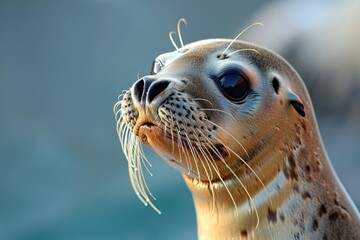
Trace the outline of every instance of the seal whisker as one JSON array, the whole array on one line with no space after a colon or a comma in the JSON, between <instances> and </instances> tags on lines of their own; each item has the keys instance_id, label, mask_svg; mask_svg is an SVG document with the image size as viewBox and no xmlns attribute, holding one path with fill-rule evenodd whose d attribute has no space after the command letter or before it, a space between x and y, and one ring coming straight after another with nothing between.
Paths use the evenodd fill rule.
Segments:
<instances>
[{"instance_id":1,"label":"seal whisker","mask_svg":"<svg viewBox=\"0 0 360 240\"><path fill-rule=\"evenodd\" d=\"M161 212L152 202L149 198L147 192L155 201L156 199L151 192L148 187L146 183L145 177L142 170L142 157L140 149L141 144L140 143L137 137L134 133L131 133L131 140L128 142L132 143L128 145L128 150L130 154L129 157L132 161L134 161L135 168L129 166L129 171L133 172L131 180L134 189L137 193L137 195L142 202L143 202L145 206L149 205L159 214L161 214Z\"/></svg>"},{"instance_id":2,"label":"seal whisker","mask_svg":"<svg viewBox=\"0 0 360 240\"><path fill-rule=\"evenodd\" d=\"M208 109L204 108L199 110L206 111L216 111L227 114L235 120L236 120L234 116L230 113L223 110L217 109Z\"/></svg>"},{"instance_id":3,"label":"seal whisker","mask_svg":"<svg viewBox=\"0 0 360 240\"><path fill-rule=\"evenodd\" d=\"M176 34L176 32L172 31L170 32L169 33L169 38L172 44L175 48L177 51L179 49L173 38L173 34Z\"/></svg>"},{"instance_id":4,"label":"seal whisker","mask_svg":"<svg viewBox=\"0 0 360 240\"><path fill-rule=\"evenodd\" d=\"M255 49L239 49L241 50L236 50L226 55L228 56L228 57L238 52L248 51L252 51L260 55L261 55L261 53Z\"/></svg>"},{"instance_id":5,"label":"seal whisker","mask_svg":"<svg viewBox=\"0 0 360 240\"><path fill-rule=\"evenodd\" d=\"M196 130L205 138L206 142L204 143L207 147L203 148L208 152L210 159L208 158L210 160L209 163L217 174L217 175L228 193L233 203L237 213L238 211L237 206L231 192L228 188L225 181L223 179L221 175L220 170L215 162L215 160L209 151L209 149L214 152L214 153L219 159L223 159L222 155L221 154L218 150L213 144L210 140L203 132L198 129Z\"/></svg>"},{"instance_id":6,"label":"seal whisker","mask_svg":"<svg viewBox=\"0 0 360 240\"><path fill-rule=\"evenodd\" d=\"M184 142L184 146L185 145L183 149L184 150L186 154L185 153L186 162L188 170L188 173L186 174L190 175L191 171L191 161L188 159L190 159L190 155L186 147L186 142ZM181 145L182 143L181 137L179 131L177 131L178 139L180 139Z\"/></svg>"},{"instance_id":7,"label":"seal whisker","mask_svg":"<svg viewBox=\"0 0 360 240\"><path fill-rule=\"evenodd\" d=\"M209 157L213 158L207 148L201 145L205 143L201 143L199 139L195 136L197 135L195 134L194 135L197 140L197 143L199 151L201 151L202 154L206 161L205 161L207 164L209 168L210 174L210 178L208 175L206 168L201 159L201 163L202 163L207 176L208 176L209 186L211 191L212 199L212 208L211 215L214 213L216 201L215 196L212 179L213 179L213 174L211 165L211 161L209 158ZM206 154L205 150L208 152L209 156ZM192 128L194 132L194 133L196 132L195 129ZM217 170L213 167L215 171Z\"/></svg>"},{"instance_id":8,"label":"seal whisker","mask_svg":"<svg viewBox=\"0 0 360 240\"><path fill-rule=\"evenodd\" d=\"M152 165L146 156L143 149L142 145L140 143L140 152L143 159L143 162L145 166L146 168L148 164L149 167L152 167ZM151 176L154 175L149 171L148 171Z\"/></svg>"},{"instance_id":9,"label":"seal whisker","mask_svg":"<svg viewBox=\"0 0 360 240\"><path fill-rule=\"evenodd\" d=\"M257 221L256 225L256 229L259 225L259 222L260 220L258 211L256 205L253 200L252 196L251 195L244 184L241 180L228 164L226 162L224 158L220 155L221 157L219 158L223 163L228 170L229 170L239 183L249 199L249 200L255 211ZM225 143L224 146L226 147ZM237 214L239 214L238 211ZM212 144L210 141L209 142ZM218 151L217 149L216 151Z\"/></svg>"},{"instance_id":10,"label":"seal whisker","mask_svg":"<svg viewBox=\"0 0 360 240\"><path fill-rule=\"evenodd\" d=\"M245 32L249 29L253 27L254 26L258 25L263 26L263 24L259 22L255 23L254 23L247 27L238 34L229 44L225 49L220 56L226 56L224 55L225 53L236 40Z\"/></svg>"},{"instance_id":11,"label":"seal whisker","mask_svg":"<svg viewBox=\"0 0 360 240\"><path fill-rule=\"evenodd\" d=\"M191 141L186 130L184 128L184 134L186 138L188 145L193 157L194 161L198 176L198 180L201 181L201 176L198 165L198 160L195 153L195 149L193 145L192 146Z\"/></svg>"},{"instance_id":12,"label":"seal whisker","mask_svg":"<svg viewBox=\"0 0 360 240\"><path fill-rule=\"evenodd\" d=\"M166 122L164 125L164 134L163 132L164 136L164 140L166 138L167 128Z\"/></svg>"},{"instance_id":13,"label":"seal whisker","mask_svg":"<svg viewBox=\"0 0 360 240\"><path fill-rule=\"evenodd\" d=\"M198 147L193 149L195 149L206 175L208 179L210 189L213 201L211 202L213 202L211 214L213 214L215 206L215 194L214 192L212 180L211 180L213 175L209 162L210 162L206 154L203 150L203 148L201 144L201 141L197 138L196 134L194 134L194 136L196 140L195 142L197 146ZM200 155L197 150L198 150L207 161L205 161L209 167L210 175L209 174L206 167L203 162L202 158L198 155ZM195 129L192 128L194 132L194 133L196 132ZM184 126L183 126L184 128L186 127ZM200 177L200 175L198 176ZM200 182L200 178L199 179ZM185 122L185 119L184 120Z\"/></svg>"},{"instance_id":14,"label":"seal whisker","mask_svg":"<svg viewBox=\"0 0 360 240\"><path fill-rule=\"evenodd\" d=\"M201 98L188 98L189 100L198 101L203 101L208 102L212 107L213 105L213 103L207 99Z\"/></svg>"},{"instance_id":15,"label":"seal whisker","mask_svg":"<svg viewBox=\"0 0 360 240\"><path fill-rule=\"evenodd\" d=\"M182 141L183 140L179 139L177 141L179 156L179 162L182 163L182 156L183 150Z\"/></svg>"},{"instance_id":16,"label":"seal whisker","mask_svg":"<svg viewBox=\"0 0 360 240\"><path fill-rule=\"evenodd\" d=\"M231 134L223 128L217 124L212 121L211 121L208 119L204 119L204 121L206 121L220 129L228 135L239 144L242 149L243 149L246 154L249 159L250 157L248 153L241 143Z\"/></svg>"},{"instance_id":17,"label":"seal whisker","mask_svg":"<svg viewBox=\"0 0 360 240\"><path fill-rule=\"evenodd\" d=\"M153 177L153 175L148 167L152 166L150 162L145 155L141 144L136 135L131 127L126 124L123 120L123 116L121 110L122 100L119 100L114 106L113 110L115 115L116 123L116 129L119 139L122 148L125 156L128 162L128 167L130 175L130 181L135 192L137 196L144 205L150 205L159 215L161 212L152 202L149 197L149 195L152 199L156 200L156 199L150 190L147 184L143 171L142 166L144 166L149 175Z\"/></svg>"},{"instance_id":18,"label":"seal whisker","mask_svg":"<svg viewBox=\"0 0 360 240\"><path fill-rule=\"evenodd\" d=\"M229 195L230 198L235 208L236 213L238 214L238 208L234 198L231 192L226 183L222 177L220 171L220 170L217 166L214 158L213 158L210 153L211 160L209 163L211 164L214 170L217 174L220 180L220 181L223 185ZM206 143L206 144L212 151L216 152L218 150L212 144L208 138L207 141L208 142L211 144ZM218 154L220 155L215 154L219 157L220 160L222 157L220 153ZM203 137L207 138L206 136Z\"/></svg>"},{"instance_id":19,"label":"seal whisker","mask_svg":"<svg viewBox=\"0 0 360 240\"><path fill-rule=\"evenodd\" d=\"M268 197L270 201L271 207L273 204L270 195L267 189L267 188L262 180L251 166L241 157L232 149L224 143L223 142L224 147L236 156L249 170L253 173L256 178L260 183L268 196ZM215 140L222 141L216 137L213 138L217 139Z\"/></svg>"},{"instance_id":20,"label":"seal whisker","mask_svg":"<svg viewBox=\"0 0 360 240\"><path fill-rule=\"evenodd\" d=\"M203 152L202 152L203 148L204 147L200 146L203 144L205 144L201 142L197 136L196 131L192 126L191 129L193 130L195 139L196 139L197 143L201 145L197 147L201 148L199 150L201 151L204 157L206 157L206 154ZM210 167L209 163L206 161L210 170L210 173L211 179L213 178L213 174ZM182 117L185 123L187 121ZM183 127L185 128L184 124Z\"/></svg>"},{"instance_id":21,"label":"seal whisker","mask_svg":"<svg viewBox=\"0 0 360 240\"><path fill-rule=\"evenodd\" d=\"M185 147L182 147L182 138L179 129L180 129L179 127L180 123L175 119L175 123L176 122L173 126L177 128L176 132L177 134L177 141L181 143L181 146L184 152L185 149L185 156L188 172L187 174L190 175L192 167L191 161L188 159L192 159L190 158L190 154L186 147L187 142L184 142ZM192 155L193 155L192 151L191 150L189 145L189 147Z\"/></svg>"},{"instance_id":22,"label":"seal whisker","mask_svg":"<svg viewBox=\"0 0 360 240\"><path fill-rule=\"evenodd\" d=\"M181 47L185 47L184 46L181 33L181 23L183 22L185 25L186 27L187 23L186 19L182 18L180 19L179 20L177 26L177 30L179 39L181 46Z\"/></svg>"},{"instance_id":23,"label":"seal whisker","mask_svg":"<svg viewBox=\"0 0 360 240\"><path fill-rule=\"evenodd\" d=\"M113 111L115 115L115 118L117 121L118 115L121 111L122 99L118 99L118 101L114 104L113 109Z\"/></svg>"},{"instance_id":24,"label":"seal whisker","mask_svg":"<svg viewBox=\"0 0 360 240\"><path fill-rule=\"evenodd\" d=\"M205 159L207 164L209 168L210 174L212 176L209 176L209 174L207 170L206 171L206 167L203 162L201 158L200 157L200 161L203 167L208 179L210 191L211 191L212 201L212 209L211 214L213 214L215 207L215 195L213 187L212 178L213 173L212 172L209 162L210 162L208 158L207 157L206 153L204 152L202 147L199 141L197 139L197 142L198 148L201 153Z\"/></svg>"},{"instance_id":25,"label":"seal whisker","mask_svg":"<svg viewBox=\"0 0 360 240\"><path fill-rule=\"evenodd\" d=\"M174 153L174 141L173 130L172 126L174 126L173 120L172 117L173 119L172 114L170 111L170 118L171 124L168 125L170 125L170 129L172 144L172 153ZM164 125L166 125L165 123Z\"/></svg>"}]
</instances>

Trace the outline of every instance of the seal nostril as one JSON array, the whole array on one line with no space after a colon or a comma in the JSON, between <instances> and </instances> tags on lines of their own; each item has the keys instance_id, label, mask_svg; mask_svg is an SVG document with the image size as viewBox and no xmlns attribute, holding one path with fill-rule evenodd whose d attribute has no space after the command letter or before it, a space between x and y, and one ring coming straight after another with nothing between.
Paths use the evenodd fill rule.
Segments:
<instances>
[{"instance_id":1,"label":"seal nostril","mask_svg":"<svg viewBox=\"0 0 360 240\"><path fill-rule=\"evenodd\" d=\"M153 82L153 83L150 87L147 96L147 100L149 103L153 101L155 98L156 97L166 89L170 83L169 81L165 80L160 80L162 81L157 81Z\"/></svg>"},{"instance_id":2,"label":"seal nostril","mask_svg":"<svg viewBox=\"0 0 360 240\"><path fill-rule=\"evenodd\" d=\"M142 80L140 80L136 83L135 84L134 89L135 89L134 93L134 97L140 102L143 94L144 88L144 80L140 79Z\"/></svg>"}]
</instances>

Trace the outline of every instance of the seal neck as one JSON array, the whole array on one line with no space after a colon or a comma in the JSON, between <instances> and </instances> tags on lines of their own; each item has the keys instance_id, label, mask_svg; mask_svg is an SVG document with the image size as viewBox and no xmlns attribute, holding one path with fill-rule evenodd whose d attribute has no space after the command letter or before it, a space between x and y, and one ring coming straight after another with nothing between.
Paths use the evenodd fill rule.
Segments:
<instances>
[{"instance_id":1,"label":"seal neck","mask_svg":"<svg viewBox=\"0 0 360 240\"><path fill-rule=\"evenodd\" d=\"M291 185L282 171L278 171L282 168L286 159L280 151L275 152L277 153L267 154L265 159L260 159L263 165L252 166L254 170L261 178L263 185L258 181L256 176L251 172L244 174L239 173L238 180L235 177L224 180L224 182L215 182L211 185L186 176L184 178L193 195L197 218L198 232L199 239L239 239L239 233L245 240L247 236L270 236L268 225L269 218L274 210L285 201L291 191Z\"/></svg>"}]
</instances>

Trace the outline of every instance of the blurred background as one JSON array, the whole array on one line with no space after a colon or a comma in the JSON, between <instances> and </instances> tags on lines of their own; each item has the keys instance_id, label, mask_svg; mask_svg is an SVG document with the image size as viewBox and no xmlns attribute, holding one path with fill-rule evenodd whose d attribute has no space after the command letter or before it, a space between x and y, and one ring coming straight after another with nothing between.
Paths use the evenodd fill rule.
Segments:
<instances>
[{"instance_id":1,"label":"blurred background","mask_svg":"<svg viewBox=\"0 0 360 240\"><path fill-rule=\"evenodd\" d=\"M188 43L207 38L232 38L250 23L261 21L266 26L249 30L242 38L267 46L282 55L292 63L306 81L315 106L324 142L337 173L356 204L360 206L359 174L360 166L360 37L359 4L355 1L268 1L264 0L194 1L187 0L177 1L104 0L42 1L0 0L0 240L85 239L196 239L196 220L191 195L178 172L169 167L156 155L149 151L148 155L153 164L152 171L155 176L147 178L151 190L157 198L156 204L164 213L158 216L151 208L143 206L133 192L128 175L126 162L117 138L112 108L122 90L130 87L138 76L148 75L153 59L159 54L174 50L168 38L168 32L176 29L176 23L182 16L188 20L188 27L182 29L184 41Z\"/></svg>"}]
</instances>

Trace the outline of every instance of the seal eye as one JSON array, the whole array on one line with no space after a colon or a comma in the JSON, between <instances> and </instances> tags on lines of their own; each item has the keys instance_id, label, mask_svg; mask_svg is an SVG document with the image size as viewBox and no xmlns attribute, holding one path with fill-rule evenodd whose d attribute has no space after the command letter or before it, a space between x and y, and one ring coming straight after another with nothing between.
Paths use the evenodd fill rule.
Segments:
<instances>
[{"instance_id":1,"label":"seal eye","mask_svg":"<svg viewBox=\"0 0 360 240\"><path fill-rule=\"evenodd\" d=\"M155 60L155 62L154 60L151 68L150 75L155 75L161 70L164 65L162 61L160 60Z\"/></svg>"},{"instance_id":2,"label":"seal eye","mask_svg":"<svg viewBox=\"0 0 360 240\"><path fill-rule=\"evenodd\" d=\"M226 74L221 77L219 81L219 85L221 90L228 99L234 102L238 103L240 102L246 97L249 90L249 81L246 75L243 73L237 74L239 73L229 73L231 74Z\"/></svg>"}]
</instances>

